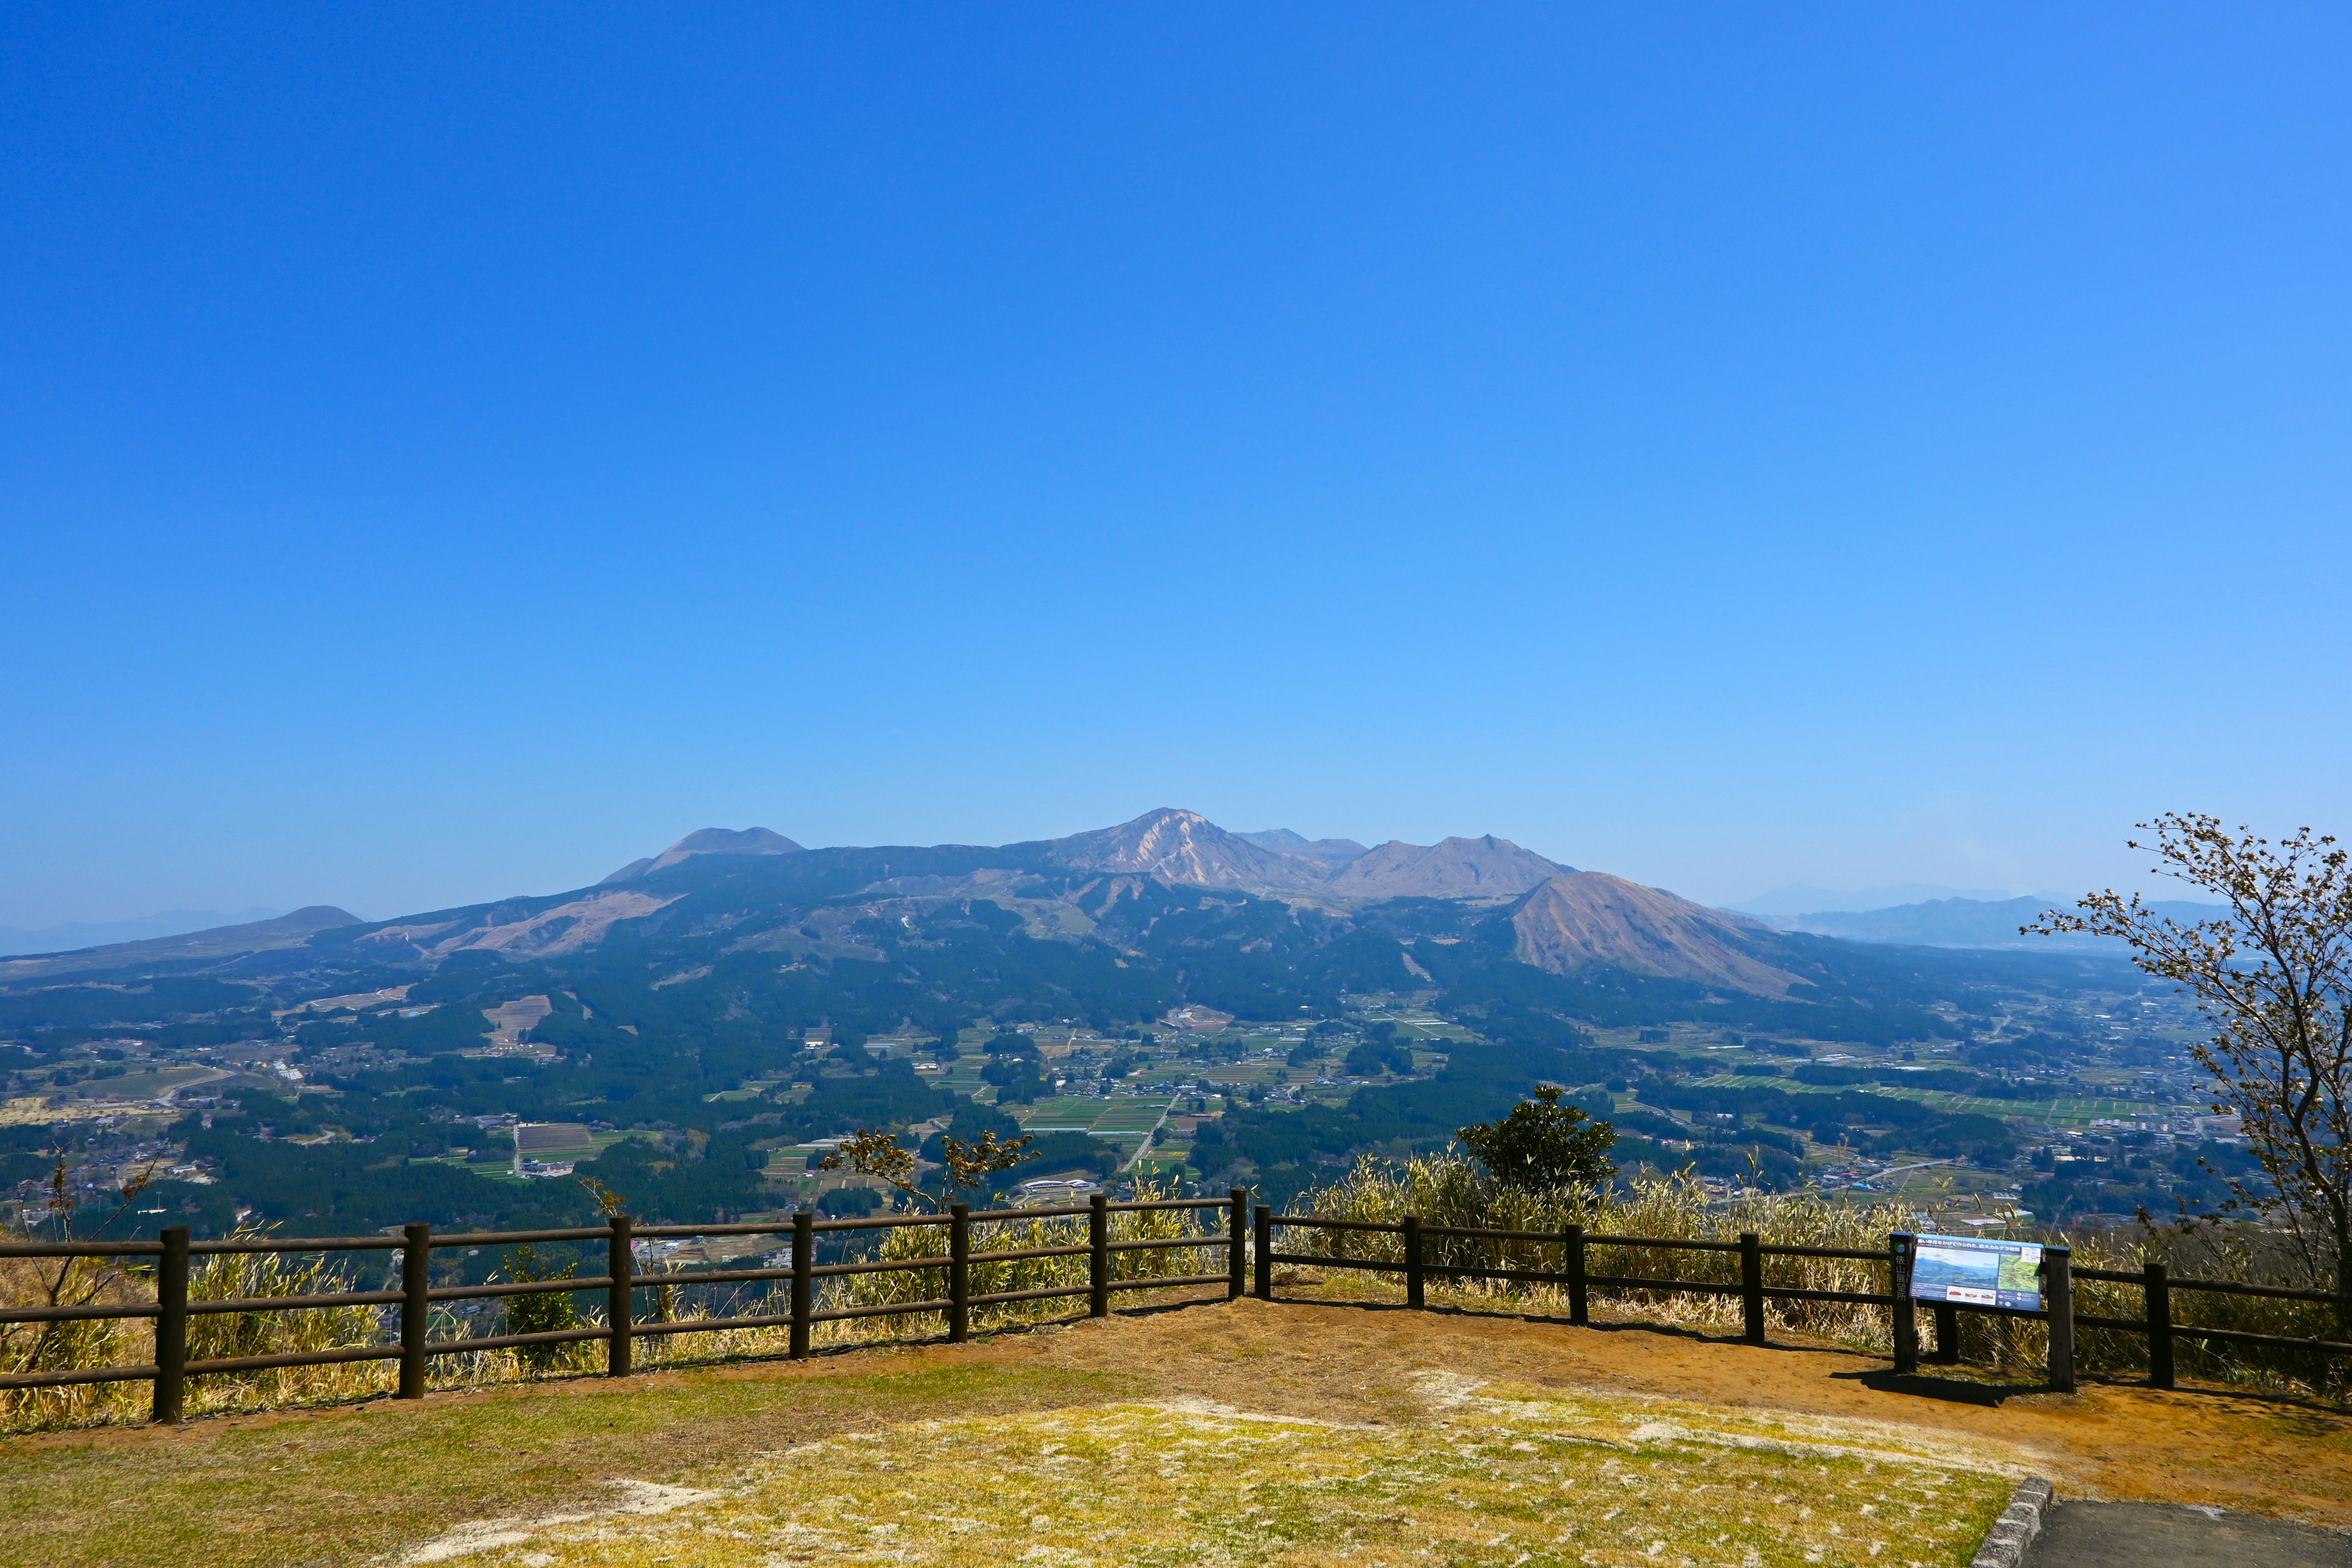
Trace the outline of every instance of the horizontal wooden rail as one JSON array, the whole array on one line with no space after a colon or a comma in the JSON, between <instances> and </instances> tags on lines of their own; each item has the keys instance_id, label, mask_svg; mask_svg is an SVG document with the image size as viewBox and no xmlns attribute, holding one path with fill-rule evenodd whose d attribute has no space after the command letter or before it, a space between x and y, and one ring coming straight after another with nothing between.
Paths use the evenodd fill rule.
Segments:
<instances>
[{"instance_id":1,"label":"horizontal wooden rail","mask_svg":"<svg viewBox=\"0 0 2352 1568\"><path fill-rule=\"evenodd\" d=\"M732 1330L745 1330L775 1327L789 1327L794 1321L788 1313L722 1319L690 1319L667 1322L635 1324L631 1331L635 1337L643 1337Z\"/></svg>"},{"instance_id":2,"label":"horizontal wooden rail","mask_svg":"<svg viewBox=\"0 0 2352 1568\"><path fill-rule=\"evenodd\" d=\"M1739 1282L1715 1282L1640 1277L1586 1274L1586 1284L1613 1289L1722 1294L1738 1294L1744 1289Z\"/></svg>"},{"instance_id":3,"label":"horizontal wooden rail","mask_svg":"<svg viewBox=\"0 0 2352 1568\"><path fill-rule=\"evenodd\" d=\"M969 1305L975 1306L1082 1296L1089 1294L1092 1289L1091 1285L980 1293L967 1299Z\"/></svg>"},{"instance_id":4,"label":"horizontal wooden rail","mask_svg":"<svg viewBox=\"0 0 2352 1568\"><path fill-rule=\"evenodd\" d=\"M943 1313L954 1304L948 1300L931 1300L908 1303L894 1303L833 1309L809 1313L810 1321L818 1322L883 1316Z\"/></svg>"},{"instance_id":5,"label":"horizontal wooden rail","mask_svg":"<svg viewBox=\"0 0 2352 1568\"><path fill-rule=\"evenodd\" d=\"M1224 1285L1229 1283L1230 1275L1220 1273L1170 1277L1141 1277L1110 1281L1108 1288L1113 1291L1185 1288L1211 1284Z\"/></svg>"},{"instance_id":6,"label":"horizontal wooden rail","mask_svg":"<svg viewBox=\"0 0 2352 1568\"><path fill-rule=\"evenodd\" d=\"M436 1234L431 1237L430 1244L434 1249L466 1247L501 1247L553 1242L604 1239L609 1233L606 1226L589 1228L577 1227L516 1232L493 1232ZM404 1245L396 1239L393 1245Z\"/></svg>"},{"instance_id":7,"label":"horizontal wooden rail","mask_svg":"<svg viewBox=\"0 0 2352 1568\"><path fill-rule=\"evenodd\" d=\"M406 1245L404 1237L377 1235L363 1237L280 1237L192 1241L189 1249L194 1256L320 1253L402 1249ZM453 1237L437 1240L436 1246L464 1245L462 1238Z\"/></svg>"},{"instance_id":8,"label":"horizontal wooden rail","mask_svg":"<svg viewBox=\"0 0 2352 1568\"><path fill-rule=\"evenodd\" d=\"M158 1368L151 1364L49 1371L37 1371L0 1374L0 1389L50 1387L126 1381L149 1381L158 1376Z\"/></svg>"},{"instance_id":9,"label":"horizontal wooden rail","mask_svg":"<svg viewBox=\"0 0 2352 1568\"><path fill-rule=\"evenodd\" d=\"M160 1257L163 1249L160 1243L132 1242L62 1241L52 1243L0 1243L0 1258L54 1258L110 1257Z\"/></svg>"},{"instance_id":10,"label":"horizontal wooden rail","mask_svg":"<svg viewBox=\"0 0 2352 1568\"><path fill-rule=\"evenodd\" d=\"M753 1268L683 1271L631 1275L632 1289L642 1289L741 1283L793 1279L795 1271L788 1267L765 1267Z\"/></svg>"},{"instance_id":11,"label":"horizontal wooden rail","mask_svg":"<svg viewBox=\"0 0 2352 1568\"><path fill-rule=\"evenodd\" d=\"M426 1342L425 1354L441 1355L545 1344L554 1344L611 1339L612 1333L608 1327L590 1327L526 1333L500 1335L462 1340Z\"/></svg>"},{"instance_id":12,"label":"horizontal wooden rail","mask_svg":"<svg viewBox=\"0 0 2352 1568\"><path fill-rule=\"evenodd\" d=\"M1384 1272L1402 1272L1402 1262L1386 1260L1318 1257L1315 1255L1269 1252L1264 1255L1266 1260L1272 1263L1310 1267L1347 1268Z\"/></svg>"},{"instance_id":13,"label":"horizontal wooden rail","mask_svg":"<svg viewBox=\"0 0 2352 1568\"><path fill-rule=\"evenodd\" d=\"M158 1303L151 1302L98 1303L70 1306L7 1308L0 1309L0 1323L78 1321L156 1317L160 1310Z\"/></svg>"},{"instance_id":14,"label":"horizontal wooden rail","mask_svg":"<svg viewBox=\"0 0 2352 1568\"><path fill-rule=\"evenodd\" d=\"M2352 1294L2292 1288L2189 1279L2168 1279L2169 1290L2297 1300L2342 1306L2352 1305ZM2076 1279L2140 1287L2145 1283L2145 1272L2080 1268L2072 1271Z\"/></svg>"},{"instance_id":15,"label":"horizontal wooden rail","mask_svg":"<svg viewBox=\"0 0 2352 1568\"><path fill-rule=\"evenodd\" d=\"M2174 1324L2169 1331L2174 1339L2206 1339L2272 1348L2307 1352L2329 1355L2352 1354L2352 1343L2198 1326L2191 1324Z\"/></svg>"},{"instance_id":16,"label":"horizontal wooden rail","mask_svg":"<svg viewBox=\"0 0 2352 1568\"><path fill-rule=\"evenodd\" d=\"M395 1305L404 1301L404 1292L394 1290L332 1293L315 1293L272 1297L191 1300L186 1308L191 1316L379 1305Z\"/></svg>"},{"instance_id":17,"label":"horizontal wooden rail","mask_svg":"<svg viewBox=\"0 0 2352 1568\"><path fill-rule=\"evenodd\" d=\"M188 1375L336 1364L366 1361L397 1359L402 1353L401 1347L395 1346L339 1347L326 1350L193 1361L185 1363L182 1371Z\"/></svg>"},{"instance_id":18,"label":"horizontal wooden rail","mask_svg":"<svg viewBox=\"0 0 2352 1568\"><path fill-rule=\"evenodd\" d=\"M941 1256L910 1259L879 1260L814 1266L809 1270L813 1278L835 1278L856 1275L944 1268L950 1267L952 1261L951 1258Z\"/></svg>"},{"instance_id":19,"label":"horizontal wooden rail","mask_svg":"<svg viewBox=\"0 0 2352 1568\"><path fill-rule=\"evenodd\" d=\"M971 1253L966 1261L971 1264L1037 1259L1063 1257L1087 1256L1092 1249L1090 1244L1082 1244Z\"/></svg>"},{"instance_id":20,"label":"horizontal wooden rail","mask_svg":"<svg viewBox=\"0 0 2352 1568\"><path fill-rule=\"evenodd\" d=\"M1423 1268L1424 1273L1458 1277L1507 1279L1528 1283L1564 1284L1573 1277L1565 1272L1477 1266L1423 1263Z\"/></svg>"},{"instance_id":21,"label":"horizontal wooden rail","mask_svg":"<svg viewBox=\"0 0 2352 1568\"><path fill-rule=\"evenodd\" d=\"M517 1281L433 1288L426 1294L426 1300L435 1302L453 1300L496 1299L531 1295L567 1294L608 1289L614 1282L609 1277L599 1276L532 1281Z\"/></svg>"},{"instance_id":22,"label":"horizontal wooden rail","mask_svg":"<svg viewBox=\"0 0 2352 1568\"><path fill-rule=\"evenodd\" d=\"M1487 1227L1449 1226L1426 1224L1421 1226L1422 1235L1483 1238L1558 1245L1562 1241L1561 1233L1555 1231L1536 1231Z\"/></svg>"},{"instance_id":23,"label":"horizontal wooden rail","mask_svg":"<svg viewBox=\"0 0 2352 1568\"><path fill-rule=\"evenodd\" d=\"M1737 1253L1741 1249L1739 1243L1681 1238L1648 1238L1614 1235L1589 1234L1584 1237L1585 1245L1595 1247L1604 1246L1650 1249L1707 1251ZM1879 1254L1867 1254L1874 1258Z\"/></svg>"}]
</instances>

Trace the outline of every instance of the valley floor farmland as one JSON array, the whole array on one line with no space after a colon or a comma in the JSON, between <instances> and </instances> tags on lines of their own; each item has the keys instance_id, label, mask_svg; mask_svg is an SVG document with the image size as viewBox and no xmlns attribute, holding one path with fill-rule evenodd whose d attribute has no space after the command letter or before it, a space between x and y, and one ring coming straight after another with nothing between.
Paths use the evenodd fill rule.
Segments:
<instances>
[{"instance_id":1,"label":"valley floor farmland","mask_svg":"<svg viewBox=\"0 0 2352 1568\"><path fill-rule=\"evenodd\" d=\"M1926 1377L1892 1388L1884 1363L1832 1350L1752 1347L1653 1330L1245 1300L1119 1316L951 1348L887 1349L610 1383L596 1379L314 1414L15 1439L0 1447L0 1564L461 1563L507 1568L569 1563L722 1564L838 1561L1110 1563L1963 1563L2018 1475L2048 1474L2066 1496L2192 1502L2352 1528L2352 1417L2296 1403L2094 1384L2071 1398Z\"/></svg>"}]
</instances>

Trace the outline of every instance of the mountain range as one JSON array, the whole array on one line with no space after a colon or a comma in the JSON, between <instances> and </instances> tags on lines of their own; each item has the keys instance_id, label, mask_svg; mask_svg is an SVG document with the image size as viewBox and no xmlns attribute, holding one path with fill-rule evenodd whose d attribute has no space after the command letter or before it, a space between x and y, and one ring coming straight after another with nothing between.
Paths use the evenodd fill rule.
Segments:
<instances>
[{"instance_id":1,"label":"mountain range","mask_svg":"<svg viewBox=\"0 0 2352 1568\"><path fill-rule=\"evenodd\" d=\"M1285 828L1234 833L1189 810L1162 807L1115 826L1016 845L808 848L766 827L700 829L583 889L365 922L326 905L263 921L146 942L0 962L0 982L222 958L334 941L390 964L438 966L465 952L523 962L581 953L623 938L723 937L728 950L764 949L830 958L879 956L862 922L894 920L909 927L943 909L988 903L1017 918L1034 937L1130 944L1167 914L1165 892L1182 889L1290 907L1292 921L1322 920L1325 931L1381 925L1382 910L1428 904L1500 956L1559 975L1604 971L1772 997L1811 982L1822 958L1802 943L1824 935L1870 942L1942 946L2027 945L2015 928L2041 910L2038 900L1947 900L1861 915L1801 916L1799 933L1604 873L1572 868L1495 836L1449 837L1431 846L1308 838Z\"/></svg>"},{"instance_id":2,"label":"mountain range","mask_svg":"<svg viewBox=\"0 0 2352 1568\"><path fill-rule=\"evenodd\" d=\"M151 942L0 963L0 980L131 966L303 944L325 930L388 963L437 965L467 952L526 960L583 952L626 932L727 931L734 942L836 956L869 953L856 931L860 920L916 917L942 906L984 900L1019 915L1034 932L1076 941L1155 887L1270 900L1345 920L1399 900L1424 900L1476 914L1520 962L1559 973L1601 968L1778 995L1796 978L1765 924L1601 873L1578 871L1494 835L1449 837L1434 845L1307 838L1285 828L1235 834L1187 809L1159 808L1117 826L996 847L962 846L810 849L767 827L701 829L584 889L362 923L335 910L302 910L281 920Z\"/></svg>"},{"instance_id":3,"label":"mountain range","mask_svg":"<svg viewBox=\"0 0 2352 1568\"><path fill-rule=\"evenodd\" d=\"M2075 935L2049 937L2023 934L2021 930L2053 908L2071 909L2074 900L2061 897L2021 897L1994 900L1949 898L1871 910L1809 913L1775 922L1786 929L1875 943L1974 949L2029 949L2119 953L2126 949L2119 939ZM2183 922L2197 922L2224 912L2221 905L2165 900L2148 905L2158 913Z\"/></svg>"}]
</instances>

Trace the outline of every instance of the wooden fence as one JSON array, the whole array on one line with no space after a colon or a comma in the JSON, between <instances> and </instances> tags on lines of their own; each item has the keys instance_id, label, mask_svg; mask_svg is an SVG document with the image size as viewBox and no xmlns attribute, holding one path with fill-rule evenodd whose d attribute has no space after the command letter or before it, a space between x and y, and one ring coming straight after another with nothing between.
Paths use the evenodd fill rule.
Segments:
<instances>
[{"instance_id":1,"label":"wooden fence","mask_svg":"<svg viewBox=\"0 0 2352 1568\"><path fill-rule=\"evenodd\" d=\"M1915 1301L1907 1291L1914 1236L1894 1233L1885 1250L1767 1245L1752 1231L1733 1241L1645 1237L1590 1233L1572 1224L1557 1232L1433 1226L1409 1215L1395 1224L1277 1214L1260 1205L1255 1218L1255 1294L1272 1301L1275 1264L1367 1270L1402 1275L1408 1308L1423 1308L1428 1275L1564 1286L1572 1324L1588 1325L1591 1289L1737 1295L1742 1300L1744 1339L1765 1343L1767 1300L1791 1300L1885 1307L1892 1316L1895 1364L1898 1373L1915 1373L1922 1357ZM2342 1318L2352 1306L2350 1295L2211 1280L2170 1279L2164 1265L2150 1263L2138 1272L2072 1268L2071 1247L2044 1247L2039 1310L1929 1300L1937 1331L1933 1361L1958 1363L1960 1311L2043 1321L2048 1326L2048 1380L2053 1388L2071 1392L2075 1387L2074 1331L2078 1326L2142 1334L2147 1339L2152 1384L2175 1387L2174 1342L2188 1338L2326 1356L2352 1356L2352 1344L2174 1323L2171 1298L2179 1291L2331 1303ZM1732 1281L1595 1274L1587 1268L1594 1246L1738 1256L1739 1279ZM1765 1285L1763 1259L1775 1257L1850 1260L1885 1264L1889 1285L1884 1292L1824 1290ZM1432 1237L1559 1248L1560 1267L1546 1269L1430 1261L1424 1247ZM1399 1258L1349 1258L1341 1249L1315 1253L1278 1251L1274 1243L1276 1226L1330 1235L1369 1234L1397 1238ZM2075 1313L2073 1285L2077 1279L2142 1286L2146 1307L2141 1320Z\"/></svg>"},{"instance_id":2,"label":"wooden fence","mask_svg":"<svg viewBox=\"0 0 2352 1568\"><path fill-rule=\"evenodd\" d=\"M42 1259L109 1258L152 1260L154 1300L0 1308L0 1325L111 1319L152 1319L154 1360L147 1364L31 1371L0 1375L0 1389L152 1380L153 1420L179 1422L190 1376L373 1361L398 1361L397 1398L422 1398L433 1356L602 1340L609 1375L628 1375L636 1339L724 1330L789 1328L789 1355L808 1356L813 1325L828 1321L940 1314L951 1343L967 1340L974 1308L1085 1296L1089 1316L1105 1317L1115 1292L1218 1285L1229 1300L1248 1289L1271 1302L1276 1263L1401 1275L1409 1309L1423 1308L1428 1276L1564 1286L1571 1324L1587 1325L1591 1290L1738 1294L1748 1342L1765 1342L1767 1300L1797 1300L1886 1307L1893 1315L1895 1368L1910 1373L1922 1359L1913 1302L1904 1291L1911 1237L1895 1235L1885 1251L1765 1245L1755 1232L1732 1242L1589 1234L1575 1225L1552 1232L1349 1221L1250 1209L1246 1188L1223 1197L1114 1203L1099 1193L1087 1205L973 1212L959 1204L944 1214L829 1220L803 1210L783 1222L639 1226L617 1214L603 1226L518 1232L437 1233L419 1223L395 1236L192 1241L186 1227L165 1228L157 1241L0 1244L0 1257ZM1958 1310L2038 1319L2049 1323L2051 1384L2072 1390L2075 1326L2146 1334L2155 1384L2173 1386L2173 1342L2188 1337L2325 1355L2352 1355L2352 1344L2174 1324L2171 1305L2175 1292L2211 1292L2352 1305L2352 1298L2319 1292L2169 1278L2156 1263L2138 1273L2072 1268L2069 1248L2044 1248L2042 1311L1934 1303L1937 1361L1958 1360ZM189 1299L191 1258L238 1253L308 1254L399 1251L401 1289L200 1300ZM338 1307L399 1308L398 1342L275 1354L188 1360L189 1321L205 1314L282 1312ZM604 1240L608 1271L598 1277L434 1287L429 1280L434 1250ZM449 1301L603 1291L607 1315L604 1325L439 1341L428 1337L432 1307ZM788 1236L791 1265L646 1275L635 1270L632 1244L639 1238ZM633 1299L640 1289L789 1281L788 1312L638 1322ZM1586 1265L1594 1246L1738 1256L1738 1281L1591 1273ZM1832 1291L1765 1285L1763 1259L1779 1256L1883 1263L1889 1272L1886 1292ZM817 1309L818 1280L921 1269L944 1271L944 1298ZM938 1256L817 1263L817 1237L911 1227L944 1229L948 1250ZM973 1293L973 1266L1078 1256L1089 1260L1085 1285ZM973 1252L971 1226L1085 1215L1089 1237L1083 1244ZM1119 1279L1112 1260L1121 1251L1223 1247L1228 1267L1220 1273ZM1424 1246L1432 1237L1559 1250L1559 1267L1551 1269L1430 1260ZM1171 1237L1112 1240L1110 1215L1143 1211L1221 1211L1223 1228ZM2147 1307L2144 1320L2075 1315L2071 1285L2076 1278L2142 1285ZM1339 1237L1342 1243L1321 1254L1276 1250L1276 1227ZM1395 1238L1397 1258L1347 1258L1343 1238L1352 1233Z\"/></svg>"}]
</instances>

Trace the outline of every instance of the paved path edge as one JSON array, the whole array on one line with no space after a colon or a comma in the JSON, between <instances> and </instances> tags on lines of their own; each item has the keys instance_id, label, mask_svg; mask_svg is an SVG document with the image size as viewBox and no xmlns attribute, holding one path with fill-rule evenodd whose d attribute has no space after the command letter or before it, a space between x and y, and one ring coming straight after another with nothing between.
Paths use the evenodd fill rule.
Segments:
<instances>
[{"instance_id":1,"label":"paved path edge","mask_svg":"<svg viewBox=\"0 0 2352 1568\"><path fill-rule=\"evenodd\" d=\"M1992 1526L1970 1564L1970 1568L2019 1568L2027 1550L2041 1531L2045 1511L2057 1500L2053 1484L2046 1479L2032 1477L2019 1484L2010 1504Z\"/></svg>"}]
</instances>

